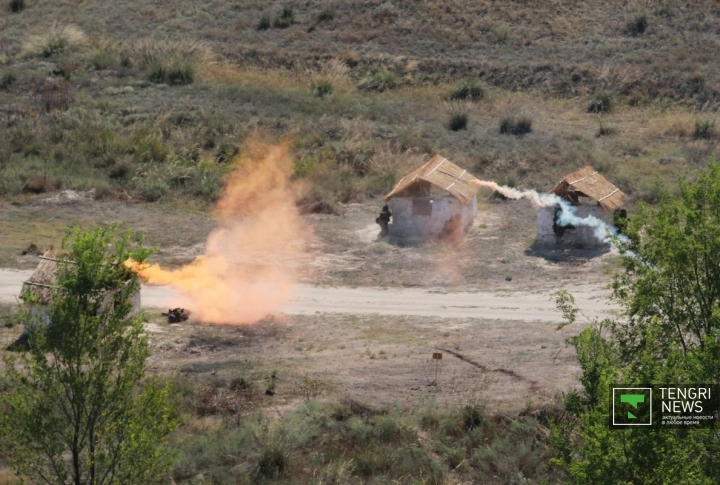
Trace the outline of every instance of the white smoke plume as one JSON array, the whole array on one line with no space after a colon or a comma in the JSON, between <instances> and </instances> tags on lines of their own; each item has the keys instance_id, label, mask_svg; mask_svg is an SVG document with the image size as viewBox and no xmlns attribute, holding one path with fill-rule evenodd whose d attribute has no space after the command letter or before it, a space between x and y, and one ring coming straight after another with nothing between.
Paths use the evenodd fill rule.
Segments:
<instances>
[{"instance_id":1,"label":"white smoke plume","mask_svg":"<svg viewBox=\"0 0 720 485\"><path fill-rule=\"evenodd\" d=\"M590 215L583 217L577 215L576 208L567 201L554 194L550 194L540 193L534 190L520 190L505 186L501 186L494 182L475 179L470 182L481 187L486 187L501 194L510 199L529 199L535 207L545 207L558 206L561 210L557 223L561 226L566 226L571 225L576 227L581 226L591 227L597 239L607 243L613 244L613 237L617 237L623 242L627 240L627 237L618 233L617 228L594 216Z\"/></svg>"}]
</instances>

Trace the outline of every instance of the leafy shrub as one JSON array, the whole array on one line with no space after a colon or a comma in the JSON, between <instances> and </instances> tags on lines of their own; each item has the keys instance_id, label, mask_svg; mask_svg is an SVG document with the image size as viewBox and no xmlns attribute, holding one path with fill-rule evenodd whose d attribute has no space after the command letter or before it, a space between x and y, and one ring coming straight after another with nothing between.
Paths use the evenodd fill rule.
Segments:
<instances>
[{"instance_id":1,"label":"leafy shrub","mask_svg":"<svg viewBox=\"0 0 720 485\"><path fill-rule=\"evenodd\" d=\"M711 139L715 137L716 133L715 129L716 123L714 120L696 120L695 124L695 128L693 134L693 138L698 139Z\"/></svg>"},{"instance_id":2,"label":"leafy shrub","mask_svg":"<svg viewBox=\"0 0 720 485\"><path fill-rule=\"evenodd\" d=\"M11 71L3 75L0 81L0 89L5 90L9 89L17 80L17 76L15 72Z\"/></svg>"},{"instance_id":3,"label":"leafy shrub","mask_svg":"<svg viewBox=\"0 0 720 485\"><path fill-rule=\"evenodd\" d=\"M376 71L376 72L362 80L358 87L358 89L365 91L373 91L382 92L386 90L395 88L397 85L396 77L393 73L385 71Z\"/></svg>"},{"instance_id":4,"label":"leafy shrub","mask_svg":"<svg viewBox=\"0 0 720 485\"><path fill-rule=\"evenodd\" d=\"M25 9L25 4L24 0L11 0L9 4L9 7L12 13L19 13Z\"/></svg>"},{"instance_id":5,"label":"leafy shrub","mask_svg":"<svg viewBox=\"0 0 720 485\"><path fill-rule=\"evenodd\" d=\"M287 28L295 23L294 10L292 6L284 6L279 16L276 17L273 22L273 27L282 29Z\"/></svg>"},{"instance_id":6,"label":"leafy shrub","mask_svg":"<svg viewBox=\"0 0 720 485\"><path fill-rule=\"evenodd\" d=\"M501 134L523 135L532 132L532 121L526 117L515 118L511 117L507 117L501 120L499 130Z\"/></svg>"},{"instance_id":7,"label":"leafy shrub","mask_svg":"<svg viewBox=\"0 0 720 485\"><path fill-rule=\"evenodd\" d=\"M452 131L458 131L463 130L467 128L468 118L468 114L464 112L452 113L448 124L448 128Z\"/></svg>"},{"instance_id":8,"label":"leafy shrub","mask_svg":"<svg viewBox=\"0 0 720 485\"><path fill-rule=\"evenodd\" d=\"M271 26L271 19L269 15L265 14L264 13L261 17L256 29L260 31L264 30L268 30Z\"/></svg>"},{"instance_id":9,"label":"leafy shrub","mask_svg":"<svg viewBox=\"0 0 720 485\"><path fill-rule=\"evenodd\" d=\"M332 93L333 89L332 83L328 80L317 80L312 83L312 91L313 95L322 98Z\"/></svg>"},{"instance_id":10,"label":"leafy shrub","mask_svg":"<svg viewBox=\"0 0 720 485\"><path fill-rule=\"evenodd\" d=\"M588 113L607 113L611 111L613 106L612 98L610 94L605 92L597 92L593 97L588 105L587 110Z\"/></svg>"},{"instance_id":11,"label":"leafy shrub","mask_svg":"<svg viewBox=\"0 0 720 485\"><path fill-rule=\"evenodd\" d=\"M459 83L450 94L450 100L479 100L483 98L485 93L483 85L479 82L475 80L470 80Z\"/></svg>"},{"instance_id":12,"label":"leafy shrub","mask_svg":"<svg viewBox=\"0 0 720 485\"><path fill-rule=\"evenodd\" d=\"M646 31L648 24L647 16L644 14L638 16L628 23L626 29L629 34L633 36L637 36L641 35Z\"/></svg>"}]
</instances>

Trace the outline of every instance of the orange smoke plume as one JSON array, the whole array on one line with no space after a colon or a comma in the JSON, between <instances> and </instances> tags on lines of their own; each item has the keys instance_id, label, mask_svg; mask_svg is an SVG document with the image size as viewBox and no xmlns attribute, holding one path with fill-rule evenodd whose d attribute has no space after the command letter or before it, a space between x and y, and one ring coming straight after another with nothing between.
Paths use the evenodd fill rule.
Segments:
<instances>
[{"instance_id":1,"label":"orange smoke plume","mask_svg":"<svg viewBox=\"0 0 720 485\"><path fill-rule=\"evenodd\" d=\"M134 271L149 285L170 285L180 291L187 299L189 308L202 322L235 324L252 323L276 312L286 300L296 280L303 258L306 243L313 233L301 220L295 202L301 190L289 180L293 169L292 159L285 147L279 146L264 148L253 146L251 152L262 152L261 156L244 158L238 161L238 168L228 176L220 199L215 208L215 215L220 225L208 237L205 255L178 270L168 271L157 265L140 264L134 261L127 261L126 265Z\"/></svg>"}]
</instances>

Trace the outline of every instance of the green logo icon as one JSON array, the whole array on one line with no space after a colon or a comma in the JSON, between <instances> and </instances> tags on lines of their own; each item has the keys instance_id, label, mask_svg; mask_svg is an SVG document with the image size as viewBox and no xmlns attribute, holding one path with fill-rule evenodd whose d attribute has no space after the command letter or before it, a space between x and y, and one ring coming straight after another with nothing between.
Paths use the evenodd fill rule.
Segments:
<instances>
[{"instance_id":1,"label":"green logo icon","mask_svg":"<svg viewBox=\"0 0 720 485\"><path fill-rule=\"evenodd\" d=\"M636 409L638 408L638 403L642 403L645 402L645 398L644 394L621 394L621 403L628 403ZM628 419L636 419L637 417L628 411Z\"/></svg>"},{"instance_id":2,"label":"green logo icon","mask_svg":"<svg viewBox=\"0 0 720 485\"><path fill-rule=\"evenodd\" d=\"M612 387L611 413L612 419L611 424L614 426L652 426L652 388L618 388Z\"/></svg>"}]
</instances>

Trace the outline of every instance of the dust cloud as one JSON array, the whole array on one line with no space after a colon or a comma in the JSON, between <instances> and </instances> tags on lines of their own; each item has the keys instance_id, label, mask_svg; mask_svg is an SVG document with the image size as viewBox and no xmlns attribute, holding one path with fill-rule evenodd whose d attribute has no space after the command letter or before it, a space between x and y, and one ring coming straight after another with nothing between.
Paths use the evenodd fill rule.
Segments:
<instances>
[{"instance_id":1,"label":"dust cloud","mask_svg":"<svg viewBox=\"0 0 720 485\"><path fill-rule=\"evenodd\" d=\"M213 212L219 226L208 236L205 254L186 266L176 270L166 270L157 265L140 265L132 261L125 262L148 285L171 285L186 297L185 304L201 322L223 324L243 324L255 322L278 311L295 285L304 257L306 245L312 237L312 231L301 219L295 203L303 189L290 180L294 161L285 146L266 147L256 143L246 149L249 154L236 161L238 168L227 177L221 196Z\"/></svg>"}]
</instances>

